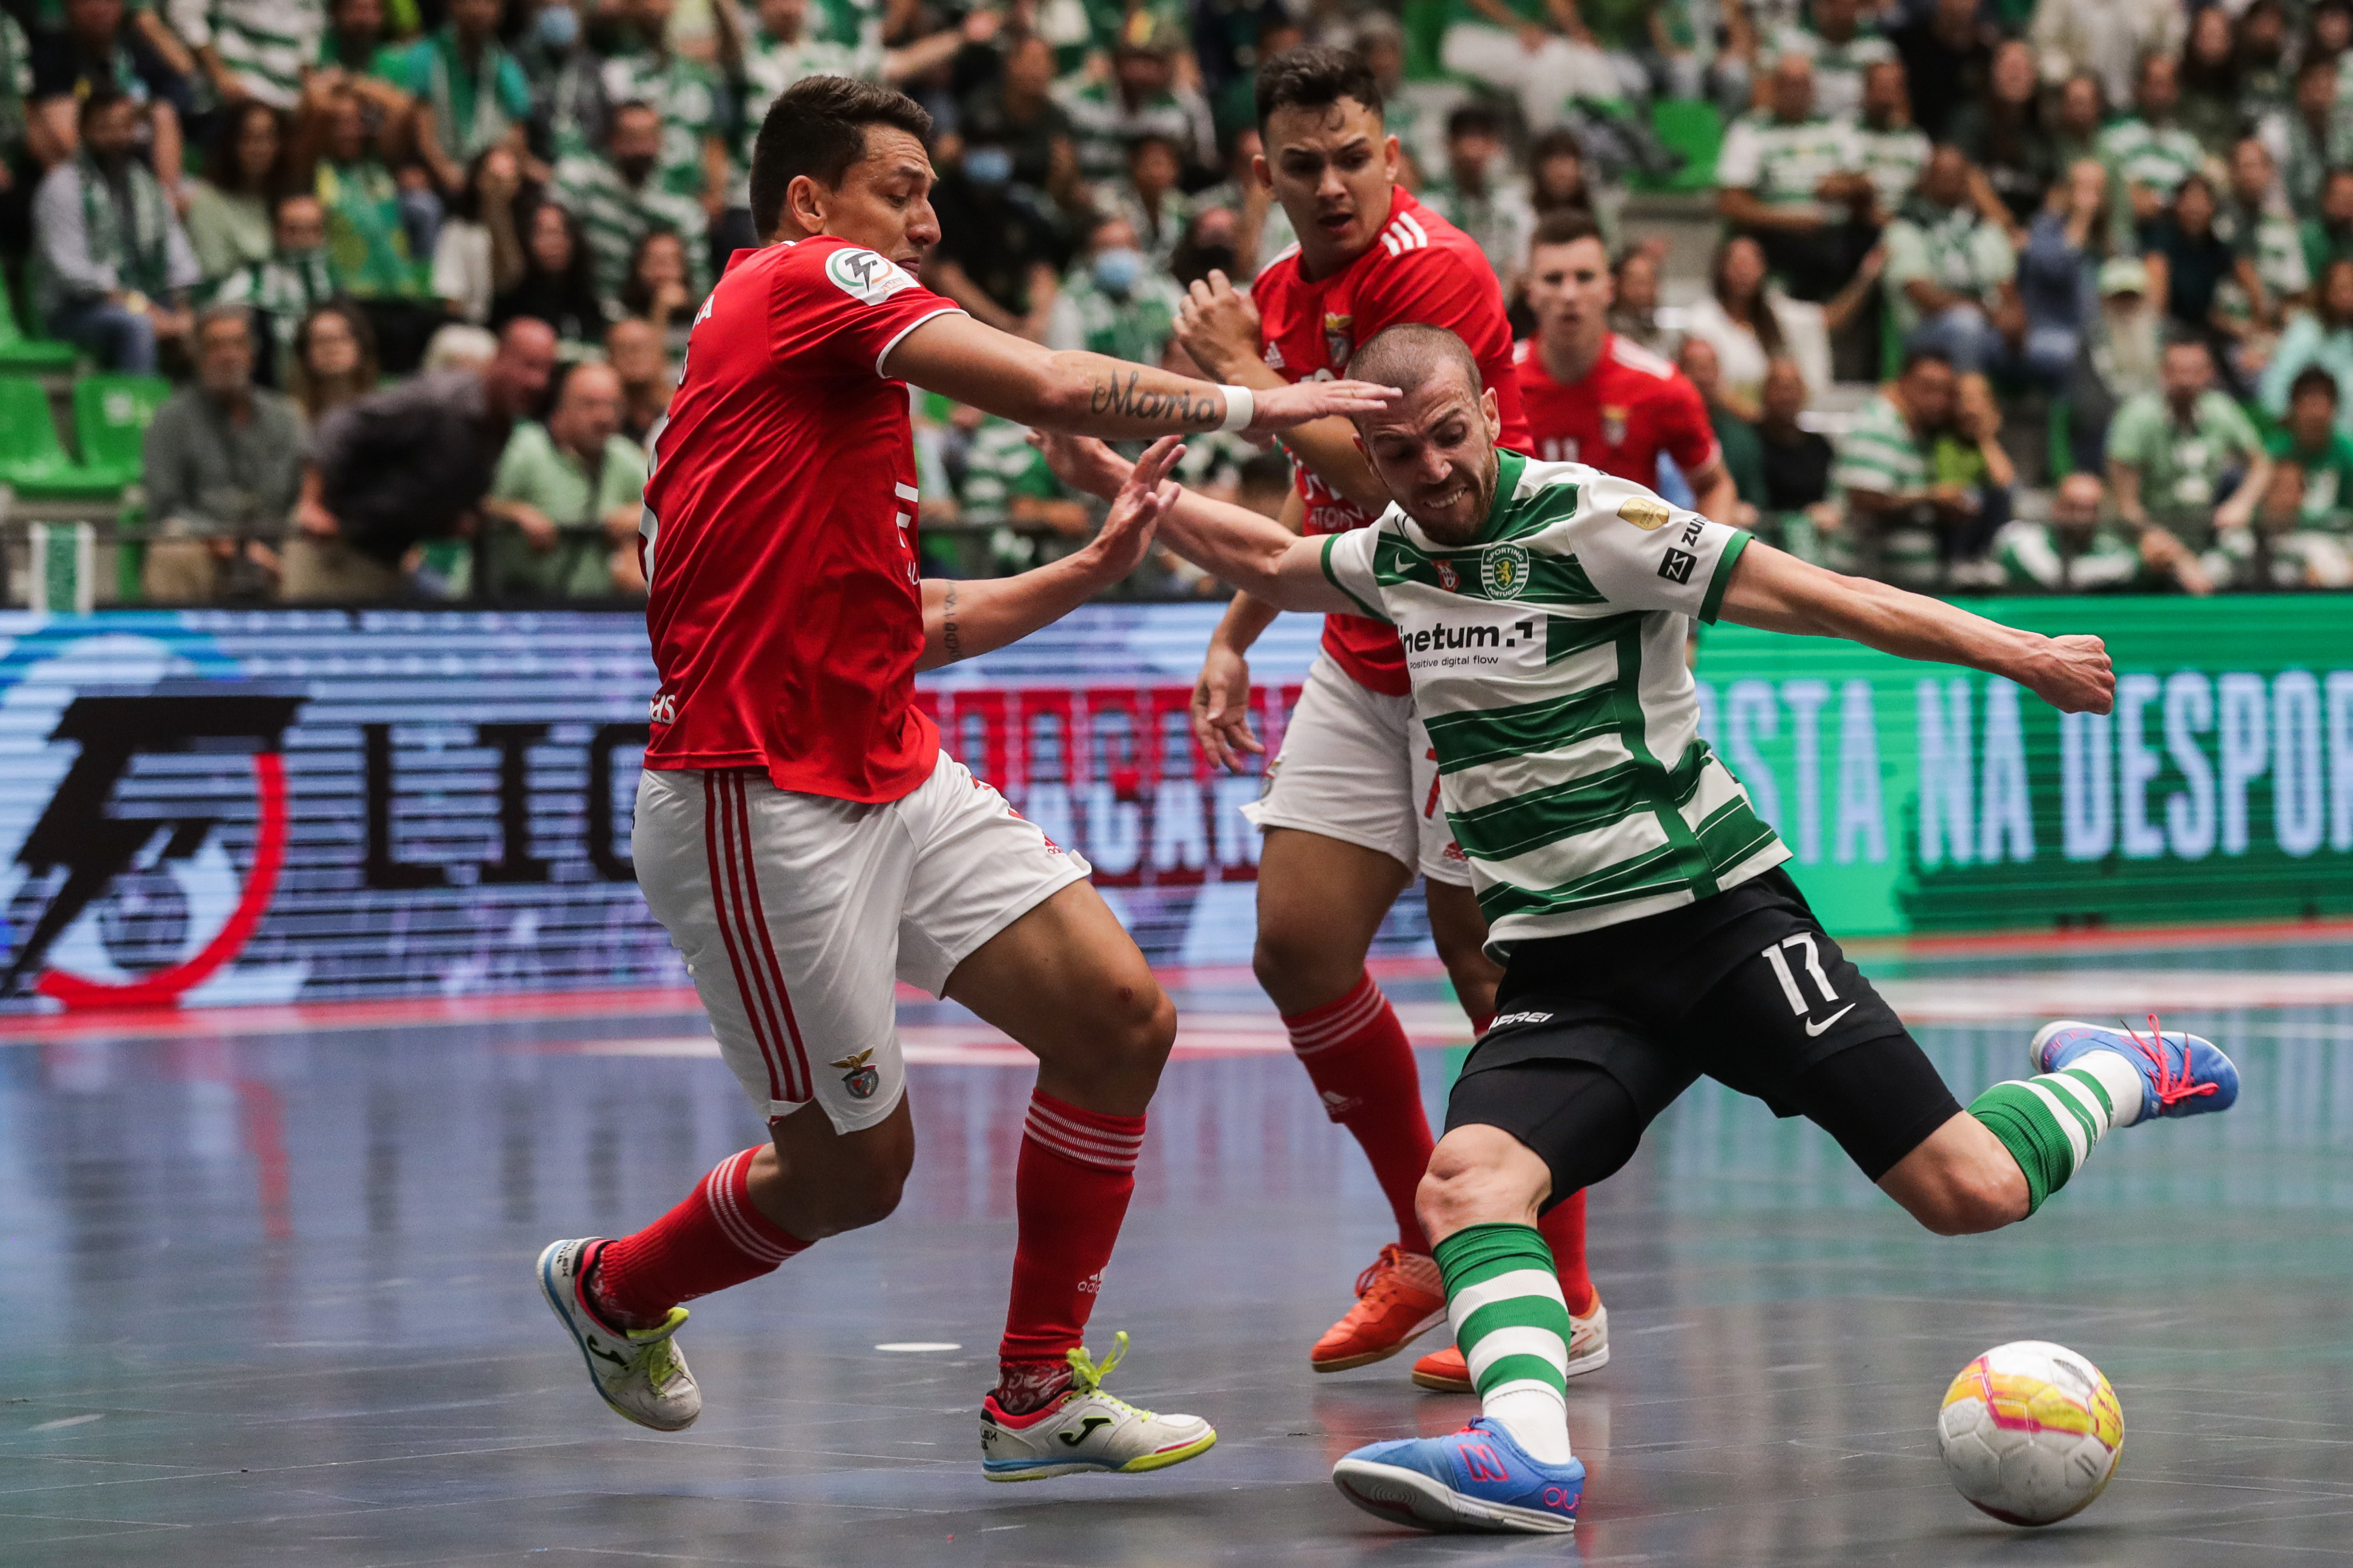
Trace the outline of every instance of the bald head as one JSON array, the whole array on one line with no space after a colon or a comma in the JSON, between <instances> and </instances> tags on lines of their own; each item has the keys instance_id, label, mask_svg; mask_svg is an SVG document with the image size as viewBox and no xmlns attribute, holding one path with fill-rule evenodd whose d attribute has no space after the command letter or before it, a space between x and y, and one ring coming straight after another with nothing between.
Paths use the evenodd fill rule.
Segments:
<instances>
[{"instance_id":1,"label":"bald head","mask_svg":"<svg viewBox=\"0 0 2353 1568\"><path fill-rule=\"evenodd\" d=\"M2097 527L2105 497L2105 487L2098 476L2086 472L2077 472L2065 477L2056 489L2052 503L2052 522L2064 529L2086 532Z\"/></svg>"},{"instance_id":2,"label":"bald head","mask_svg":"<svg viewBox=\"0 0 2353 1568\"><path fill-rule=\"evenodd\" d=\"M609 365L588 362L576 364L565 376L548 425L551 437L586 461L596 461L618 428L622 412L622 388L618 376Z\"/></svg>"},{"instance_id":3,"label":"bald head","mask_svg":"<svg viewBox=\"0 0 2353 1568\"><path fill-rule=\"evenodd\" d=\"M485 384L495 411L510 419L521 417L536 406L547 385L556 363L557 337L548 323L532 317L518 317L508 324L499 336L497 353L484 371Z\"/></svg>"},{"instance_id":4,"label":"bald head","mask_svg":"<svg viewBox=\"0 0 2353 1568\"><path fill-rule=\"evenodd\" d=\"M1347 366L1351 377L1378 376L1382 384L1400 388L1404 396L1383 409L1355 417L1359 438L1389 494L1434 542L1447 545L1471 544L1484 527L1497 486L1499 468L1495 447L1502 426L1494 393L1483 386L1477 362L1460 339L1444 329L1409 323L1386 329L1361 347Z\"/></svg>"}]
</instances>

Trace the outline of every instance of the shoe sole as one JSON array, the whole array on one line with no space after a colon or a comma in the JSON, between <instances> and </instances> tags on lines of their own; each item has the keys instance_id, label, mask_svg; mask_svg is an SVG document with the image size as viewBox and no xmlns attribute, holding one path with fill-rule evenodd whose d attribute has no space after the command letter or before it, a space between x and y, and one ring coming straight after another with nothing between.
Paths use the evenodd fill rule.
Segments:
<instances>
[{"instance_id":1,"label":"shoe sole","mask_svg":"<svg viewBox=\"0 0 2353 1568\"><path fill-rule=\"evenodd\" d=\"M1192 1443L1170 1451L1144 1455L1116 1466L1096 1462L1061 1462L1030 1465L1016 1461L983 1461L984 1478L991 1482L1009 1483L1036 1480L1084 1473L1113 1474L1141 1474L1168 1468L1200 1456L1215 1446L1218 1434L1212 1429ZM1020 1468L999 1470L990 1468L991 1463L1019 1463Z\"/></svg>"},{"instance_id":2,"label":"shoe sole","mask_svg":"<svg viewBox=\"0 0 2353 1568\"><path fill-rule=\"evenodd\" d=\"M675 1425L664 1426L633 1412L612 1399L596 1376L595 1359L565 1307L554 1271L554 1258L566 1243L557 1241L543 1250L538 1262L538 1274L543 1299L581 1352L594 1389L610 1409L626 1419L649 1429L666 1433L684 1430L699 1417L699 1414Z\"/></svg>"},{"instance_id":3,"label":"shoe sole","mask_svg":"<svg viewBox=\"0 0 2353 1568\"><path fill-rule=\"evenodd\" d=\"M1360 1509L1381 1519L1439 1531L1556 1534L1574 1533L1575 1520L1535 1510L1465 1497L1416 1470L1345 1458L1335 1467L1332 1480L1342 1495Z\"/></svg>"},{"instance_id":4,"label":"shoe sole","mask_svg":"<svg viewBox=\"0 0 2353 1568\"><path fill-rule=\"evenodd\" d=\"M1446 1312L1441 1307L1385 1349L1334 1359L1317 1360L1311 1356L1311 1369L1317 1373L1336 1373L1378 1363L1395 1356L1429 1331L1446 1320Z\"/></svg>"},{"instance_id":5,"label":"shoe sole","mask_svg":"<svg viewBox=\"0 0 2353 1568\"><path fill-rule=\"evenodd\" d=\"M1418 1367L1410 1373L1410 1381L1418 1386L1430 1391L1457 1394L1475 1394L1475 1385L1467 1379L1453 1379L1425 1372ZM1598 1371L1607 1365L1609 1360L1609 1348L1605 1344L1590 1354L1571 1359L1563 1373L1566 1378L1572 1379Z\"/></svg>"}]
</instances>

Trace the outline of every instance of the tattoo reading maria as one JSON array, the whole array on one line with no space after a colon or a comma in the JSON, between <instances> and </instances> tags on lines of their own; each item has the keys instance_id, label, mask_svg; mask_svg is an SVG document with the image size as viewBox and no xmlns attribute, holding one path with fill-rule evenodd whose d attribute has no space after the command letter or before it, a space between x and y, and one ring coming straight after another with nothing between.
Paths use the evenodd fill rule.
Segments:
<instances>
[{"instance_id":1,"label":"tattoo reading maria","mask_svg":"<svg viewBox=\"0 0 2353 1568\"><path fill-rule=\"evenodd\" d=\"M1148 392L1141 388L1141 372L1129 372L1124 379L1114 374L1107 383L1099 379L1093 386L1091 405L1094 414L1115 414L1141 420L1158 421L1173 418L1181 425L1214 427L1222 421L1217 397L1208 391L1198 395L1180 391L1166 393Z\"/></svg>"}]
</instances>

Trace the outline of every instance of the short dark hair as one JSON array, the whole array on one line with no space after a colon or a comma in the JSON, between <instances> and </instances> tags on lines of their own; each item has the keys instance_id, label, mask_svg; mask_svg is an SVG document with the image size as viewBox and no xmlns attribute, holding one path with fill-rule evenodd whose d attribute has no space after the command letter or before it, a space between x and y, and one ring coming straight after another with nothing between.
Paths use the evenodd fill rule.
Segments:
<instances>
[{"instance_id":1,"label":"short dark hair","mask_svg":"<svg viewBox=\"0 0 2353 1568\"><path fill-rule=\"evenodd\" d=\"M1348 377L1397 387L1410 396L1447 364L1458 366L1474 398L1485 386L1475 355L1458 335L1443 327L1409 322L1386 327L1356 351L1347 366Z\"/></svg>"},{"instance_id":2,"label":"short dark hair","mask_svg":"<svg viewBox=\"0 0 2353 1568\"><path fill-rule=\"evenodd\" d=\"M1461 105L1449 114L1446 123L1446 136L1450 141L1468 136L1500 137L1502 125L1500 118L1493 110L1482 104L1473 102Z\"/></svg>"},{"instance_id":3,"label":"short dark hair","mask_svg":"<svg viewBox=\"0 0 2353 1568\"><path fill-rule=\"evenodd\" d=\"M2308 366L2297 374L2291 383L2289 401L2291 405L2309 392L2317 392L2326 395L2333 405L2339 399L2339 388L2334 374L2317 364Z\"/></svg>"},{"instance_id":4,"label":"short dark hair","mask_svg":"<svg viewBox=\"0 0 2353 1568\"><path fill-rule=\"evenodd\" d=\"M927 142L934 125L930 114L913 99L895 89L844 77L820 76L804 79L777 97L768 108L756 138L750 174L750 205L756 236L765 243L775 231L782 214L787 188L794 179L806 174L829 189L837 189L848 169L866 155L866 131L874 124L895 128Z\"/></svg>"},{"instance_id":5,"label":"short dark hair","mask_svg":"<svg viewBox=\"0 0 2353 1568\"><path fill-rule=\"evenodd\" d=\"M1538 223L1532 237L1531 247L1562 245L1590 239L1602 244L1606 251L1607 244L1592 214L1581 208L1569 207L1556 209L1545 215Z\"/></svg>"},{"instance_id":6,"label":"short dark hair","mask_svg":"<svg viewBox=\"0 0 2353 1568\"><path fill-rule=\"evenodd\" d=\"M1261 132L1274 111L1285 108L1316 109L1334 105L1343 99L1353 99L1379 117L1385 109L1380 87L1363 57L1352 51L1320 46L1304 46L1278 54L1261 66L1256 83L1256 114Z\"/></svg>"},{"instance_id":7,"label":"short dark hair","mask_svg":"<svg viewBox=\"0 0 2353 1568\"><path fill-rule=\"evenodd\" d=\"M1922 363L1932 363L1942 365L1949 371L1955 368L1952 355L1942 348L1924 345L1906 348L1902 358L1901 374L1906 377Z\"/></svg>"}]
</instances>

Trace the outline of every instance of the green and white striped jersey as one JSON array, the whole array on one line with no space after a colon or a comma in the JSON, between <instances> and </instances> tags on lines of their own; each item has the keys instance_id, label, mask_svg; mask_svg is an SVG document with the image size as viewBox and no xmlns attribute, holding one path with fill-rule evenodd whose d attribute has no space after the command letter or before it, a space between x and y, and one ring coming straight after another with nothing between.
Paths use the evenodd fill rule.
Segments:
<instances>
[{"instance_id":1,"label":"green and white striped jersey","mask_svg":"<svg viewBox=\"0 0 2353 1568\"><path fill-rule=\"evenodd\" d=\"M191 49L215 47L227 69L240 79L249 95L275 108L290 111L298 102L304 68L316 58L327 20L323 0L170 0L166 14L173 29Z\"/></svg>"},{"instance_id":2,"label":"green and white striped jersey","mask_svg":"<svg viewBox=\"0 0 2353 1568\"><path fill-rule=\"evenodd\" d=\"M597 292L602 299L617 299L628 279L629 260L636 246L648 232L662 227L679 235L685 247L692 289L699 295L707 289L706 215L699 200L664 189L659 175L649 175L643 186L632 190L610 163L598 157L582 156L559 160L554 172L556 198L579 220L591 249Z\"/></svg>"},{"instance_id":3,"label":"green and white striped jersey","mask_svg":"<svg viewBox=\"0 0 2353 1568\"><path fill-rule=\"evenodd\" d=\"M2156 126L2135 117L2113 123L2102 131L2096 146L2116 177L2142 184L2168 201L2183 180L2204 166L2204 151L2193 135L2175 125Z\"/></svg>"},{"instance_id":4,"label":"green and white striped jersey","mask_svg":"<svg viewBox=\"0 0 2353 1568\"><path fill-rule=\"evenodd\" d=\"M1699 702L1684 655L1691 617L1713 620L1748 535L1671 506L1640 485L1578 463L1542 463L1504 452L1494 506L1477 542L1459 549L1435 543L1394 504L1373 527L1326 536L1322 547L1324 574L1367 613L1398 626L1417 707L1437 754L1441 798L1491 928L1491 948L1609 926L1694 902L1771 868L1789 853L1698 733Z\"/></svg>"}]
</instances>

